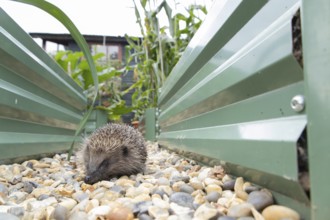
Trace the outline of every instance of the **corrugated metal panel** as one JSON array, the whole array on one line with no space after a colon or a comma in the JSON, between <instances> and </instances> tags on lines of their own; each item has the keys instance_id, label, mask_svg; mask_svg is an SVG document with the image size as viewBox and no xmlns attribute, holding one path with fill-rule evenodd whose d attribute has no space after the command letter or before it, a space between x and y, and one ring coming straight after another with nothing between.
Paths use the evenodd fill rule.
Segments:
<instances>
[{"instance_id":1,"label":"corrugated metal panel","mask_svg":"<svg viewBox=\"0 0 330 220\"><path fill-rule=\"evenodd\" d=\"M34 41L30 36L26 33L0 8L0 152L0 161L4 162L26 156L37 155L68 149L73 139L74 133L82 117L82 113L86 107L86 99L81 88L57 65L55 61L46 54Z\"/></svg>"},{"instance_id":2,"label":"corrugated metal panel","mask_svg":"<svg viewBox=\"0 0 330 220\"><path fill-rule=\"evenodd\" d=\"M160 115L158 119L160 127L160 132L158 138L159 144L173 149L177 149L219 160L226 164L233 174L241 175L261 185L269 187L275 191L290 197L307 206L309 205L309 200L298 182L297 141L306 127L307 119L304 111L298 113L292 109L290 104L293 97L297 95L304 95L303 70L299 63L293 55L292 28L291 22L294 15L300 7L300 0L272 0L270 1L217 1L170 75L161 91L159 102ZM302 215L309 216L308 210ZM273 185L274 180L279 183Z\"/></svg>"}]
</instances>

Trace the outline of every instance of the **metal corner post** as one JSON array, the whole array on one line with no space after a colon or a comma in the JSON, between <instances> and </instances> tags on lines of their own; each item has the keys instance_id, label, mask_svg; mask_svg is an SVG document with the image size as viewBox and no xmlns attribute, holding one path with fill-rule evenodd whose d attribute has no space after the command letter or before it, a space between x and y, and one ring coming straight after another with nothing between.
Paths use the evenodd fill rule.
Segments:
<instances>
[{"instance_id":1,"label":"metal corner post","mask_svg":"<svg viewBox=\"0 0 330 220\"><path fill-rule=\"evenodd\" d=\"M307 113L308 123L307 127L308 137L309 164L310 170L311 192L311 219L318 220L329 219L330 213L329 205L330 193L328 189L328 183L330 178L327 172L330 166L330 138L329 134L330 128L330 62L330 0L303 0L302 15L303 47L305 88L307 103L306 109Z\"/></svg>"}]
</instances>

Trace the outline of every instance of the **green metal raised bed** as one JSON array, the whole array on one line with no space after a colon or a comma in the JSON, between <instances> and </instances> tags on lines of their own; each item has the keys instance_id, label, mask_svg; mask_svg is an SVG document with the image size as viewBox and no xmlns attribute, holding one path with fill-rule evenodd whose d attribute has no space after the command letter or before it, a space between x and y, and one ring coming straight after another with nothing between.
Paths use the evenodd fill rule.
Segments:
<instances>
[{"instance_id":1,"label":"green metal raised bed","mask_svg":"<svg viewBox=\"0 0 330 220\"><path fill-rule=\"evenodd\" d=\"M330 163L329 136L330 107L329 82L330 50L329 46L330 32L329 24L330 16L330 2L323 0L314 1L284 0L256 1L216 1L203 24L193 38L161 90L156 125L159 144L205 163L224 165L231 174L239 176L272 190L278 203L286 205L298 211L304 219L327 219L330 215L330 210L327 205L330 198L329 192L326 188L329 179L326 173Z\"/></svg>"}]
</instances>

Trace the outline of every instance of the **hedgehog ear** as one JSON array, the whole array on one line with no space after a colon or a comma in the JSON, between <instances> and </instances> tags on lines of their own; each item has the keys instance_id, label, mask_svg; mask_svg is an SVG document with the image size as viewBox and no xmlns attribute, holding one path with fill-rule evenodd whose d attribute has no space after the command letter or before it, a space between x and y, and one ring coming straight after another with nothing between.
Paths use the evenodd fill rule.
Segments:
<instances>
[{"instance_id":1,"label":"hedgehog ear","mask_svg":"<svg viewBox=\"0 0 330 220\"><path fill-rule=\"evenodd\" d=\"M129 151L127 146L123 146L122 149L123 156L126 156L124 157L128 156Z\"/></svg>"}]
</instances>

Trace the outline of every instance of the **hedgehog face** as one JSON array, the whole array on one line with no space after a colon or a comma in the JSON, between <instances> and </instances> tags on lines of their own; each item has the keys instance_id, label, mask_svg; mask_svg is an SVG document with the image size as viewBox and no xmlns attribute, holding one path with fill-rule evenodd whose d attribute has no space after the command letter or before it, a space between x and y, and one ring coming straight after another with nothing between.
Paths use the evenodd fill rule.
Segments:
<instances>
[{"instance_id":1,"label":"hedgehog face","mask_svg":"<svg viewBox=\"0 0 330 220\"><path fill-rule=\"evenodd\" d=\"M85 182L91 184L92 184L101 180L108 180L113 177L117 177L125 175L129 175L138 173L144 170L147 154L144 140L140 133L133 128L123 125L113 124L109 124L96 130L89 138L85 140L81 153L82 153L86 173Z\"/></svg>"},{"instance_id":2,"label":"hedgehog face","mask_svg":"<svg viewBox=\"0 0 330 220\"><path fill-rule=\"evenodd\" d=\"M86 173L85 182L89 184L92 184L100 180L105 179L108 177L109 166L111 161L111 158L105 157L108 155L103 154L99 154L97 155L91 151L87 151L85 155L85 163Z\"/></svg>"},{"instance_id":3,"label":"hedgehog face","mask_svg":"<svg viewBox=\"0 0 330 220\"><path fill-rule=\"evenodd\" d=\"M119 148L115 151L110 153L103 152L97 151L99 152L94 152L87 147L87 151L85 154L85 163L86 173L85 182L89 184L93 184L101 180L106 180L115 177L123 175L128 175L134 172L125 168L129 168L128 163L132 162L129 158L129 153L128 147L124 146Z\"/></svg>"}]
</instances>

